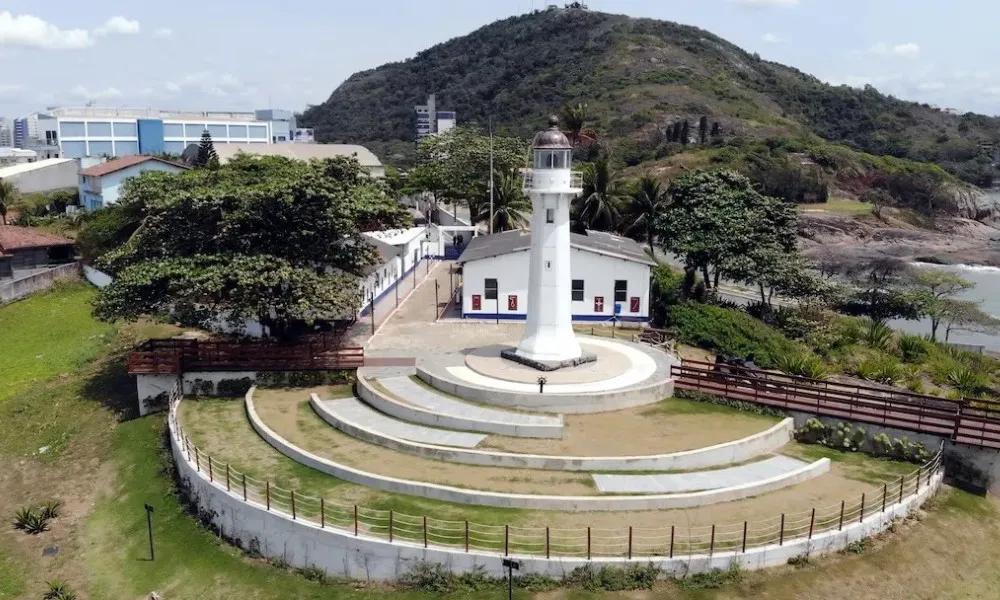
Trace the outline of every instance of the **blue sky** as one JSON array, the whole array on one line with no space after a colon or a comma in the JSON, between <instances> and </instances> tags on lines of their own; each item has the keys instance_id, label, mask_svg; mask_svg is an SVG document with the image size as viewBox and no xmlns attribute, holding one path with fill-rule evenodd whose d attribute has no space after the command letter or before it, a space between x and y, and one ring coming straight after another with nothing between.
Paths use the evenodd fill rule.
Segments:
<instances>
[{"instance_id":1,"label":"blue sky","mask_svg":"<svg viewBox=\"0 0 1000 600\"><path fill-rule=\"evenodd\" d=\"M354 72L409 57L424 48L471 31L494 20L543 6L548 0L390 0L375 2L328 0L266 2L255 0L172 0L168 2L109 0L4 0L0 10L0 115L12 117L53 105L147 106L186 109L250 109L270 106L297 110L324 100L337 85ZM592 9L682 22L702 27L764 57L793 66L831 82L859 86L868 83L897 96L952 108L1000 114L1000 67L990 63L1000 52L1000 37L993 32L1000 19L1000 3L979 0L589 0Z\"/></svg>"}]
</instances>

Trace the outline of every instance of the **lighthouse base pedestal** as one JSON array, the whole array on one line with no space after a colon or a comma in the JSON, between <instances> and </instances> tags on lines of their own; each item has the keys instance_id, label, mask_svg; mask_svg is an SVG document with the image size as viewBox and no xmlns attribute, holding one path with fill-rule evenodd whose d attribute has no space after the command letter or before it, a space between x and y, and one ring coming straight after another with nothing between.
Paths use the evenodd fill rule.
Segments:
<instances>
[{"instance_id":1,"label":"lighthouse base pedestal","mask_svg":"<svg viewBox=\"0 0 1000 600\"><path fill-rule=\"evenodd\" d=\"M536 360L517 354L517 348L512 348L503 349L500 354L502 358L533 368L539 371L549 372L595 362L598 358L596 353L583 351L579 357L558 361Z\"/></svg>"}]
</instances>

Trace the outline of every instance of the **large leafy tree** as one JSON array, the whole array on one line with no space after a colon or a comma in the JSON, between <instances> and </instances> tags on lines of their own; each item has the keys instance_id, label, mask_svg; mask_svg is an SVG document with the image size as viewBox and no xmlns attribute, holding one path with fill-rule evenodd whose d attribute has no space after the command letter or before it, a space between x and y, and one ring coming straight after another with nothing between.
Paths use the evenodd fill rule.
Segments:
<instances>
[{"instance_id":1,"label":"large leafy tree","mask_svg":"<svg viewBox=\"0 0 1000 600\"><path fill-rule=\"evenodd\" d=\"M621 217L619 208L620 196L623 190L618 181L607 157L603 157L592 163L583 164L583 193L574 201L575 227L578 231L587 229L605 231L616 230Z\"/></svg>"},{"instance_id":2,"label":"large leafy tree","mask_svg":"<svg viewBox=\"0 0 1000 600\"><path fill-rule=\"evenodd\" d=\"M377 256L360 232L405 224L407 217L400 204L387 195L382 184L368 177L353 157L303 163L283 158L240 156L218 170L194 170L178 174L144 174L126 188L119 204L136 207L136 228L123 246L103 255L96 264L114 276L114 282L99 293L95 311L102 320L135 319L149 315L168 316L205 327L222 318L235 323L252 317L266 326L274 337L287 337L297 325L351 318L360 304L359 277Z\"/></svg>"},{"instance_id":3,"label":"large leafy tree","mask_svg":"<svg viewBox=\"0 0 1000 600\"><path fill-rule=\"evenodd\" d=\"M939 325L951 315L955 308L954 298L965 291L975 287L975 283L965 279L954 273L939 268L920 268L911 271L908 282L912 289L916 300L920 307L920 314L930 319L931 327L931 340L936 342ZM960 313L965 314L964 310Z\"/></svg>"},{"instance_id":4,"label":"large leafy tree","mask_svg":"<svg viewBox=\"0 0 1000 600\"><path fill-rule=\"evenodd\" d=\"M469 128L457 127L446 132L424 138L418 148L418 165L409 172L409 190L432 194L435 202L443 201L465 203L470 206L470 213L475 217L489 192L491 142L489 136ZM492 141L493 153L493 167L496 172L505 173L527 166L527 146L524 141L518 138L495 136Z\"/></svg>"},{"instance_id":5,"label":"large leafy tree","mask_svg":"<svg viewBox=\"0 0 1000 600\"><path fill-rule=\"evenodd\" d=\"M532 212L532 204L522 190L521 181L516 171L509 171L495 175L493 219L493 232L501 232L526 227L528 223L527 215ZM480 222L488 222L490 218L490 206L485 202L476 218Z\"/></svg>"},{"instance_id":6,"label":"large leafy tree","mask_svg":"<svg viewBox=\"0 0 1000 600\"><path fill-rule=\"evenodd\" d=\"M949 342L950 334L954 331L965 331L987 333L995 335L1000 329L1000 320L981 309L981 302L967 301L951 299L944 299L941 306L942 310L940 322L945 326L945 342Z\"/></svg>"},{"instance_id":7,"label":"large leafy tree","mask_svg":"<svg viewBox=\"0 0 1000 600\"><path fill-rule=\"evenodd\" d=\"M884 322L890 319L899 318L914 319L919 318L921 306L918 298L907 285L911 267L903 261L892 257L874 257L845 265L844 273L851 290L840 306L841 311L850 314L866 316L874 322Z\"/></svg>"},{"instance_id":8,"label":"large leafy tree","mask_svg":"<svg viewBox=\"0 0 1000 600\"><path fill-rule=\"evenodd\" d=\"M649 246L650 254L654 253L654 225L658 216L667 207L669 195L659 181L649 177L642 177L636 183L623 215L622 224L623 233L634 238L645 238Z\"/></svg>"},{"instance_id":9,"label":"large leafy tree","mask_svg":"<svg viewBox=\"0 0 1000 600\"><path fill-rule=\"evenodd\" d=\"M719 273L740 282L762 286L762 298L766 301L763 287L776 287L789 276L784 266L796 253L796 216L793 208L774 198L765 196L756 191L749 179L733 171L724 170L712 172L692 172L677 179L671 184L669 209L658 214L654 226L654 232L666 251L682 256L688 271L702 273L706 287L712 287L708 272L715 271L717 286Z\"/></svg>"}]
</instances>

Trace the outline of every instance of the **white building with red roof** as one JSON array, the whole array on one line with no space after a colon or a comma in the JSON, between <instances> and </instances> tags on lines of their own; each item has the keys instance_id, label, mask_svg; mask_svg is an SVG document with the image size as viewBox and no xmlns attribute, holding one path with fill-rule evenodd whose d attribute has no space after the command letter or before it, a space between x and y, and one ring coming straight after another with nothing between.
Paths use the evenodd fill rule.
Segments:
<instances>
[{"instance_id":1,"label":"white building with red roof","mask_svg":"<svg viewBox=\"0 0 1000 600\"><path fill-rule=\"evenodd\" d=\"M88 211L96 210L117 202L120 194L120 187L127 179L149 171L160 171L176 173L189 169L188 167L158 158L149 156L129 156L110 160L104 163L80 171L79 192L81 205Z\"/></svg>"}]
</instances>

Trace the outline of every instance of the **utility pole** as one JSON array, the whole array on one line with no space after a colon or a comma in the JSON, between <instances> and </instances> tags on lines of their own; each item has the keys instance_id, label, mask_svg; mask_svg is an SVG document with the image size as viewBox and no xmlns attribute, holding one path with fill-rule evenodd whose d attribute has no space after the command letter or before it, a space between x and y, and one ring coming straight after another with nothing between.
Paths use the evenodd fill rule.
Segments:
<instances>
[{"instance_id":1,"label":"utility pole","mask_svg":"<svg viewBox=\"0 0 1000 600\"><path fill-rule=\"evenodd\" d=\"M490 114L489 121L490 151L489 195L490 194L489 228L488 230L491 235L493 233L494 207L494 148L493 141L492 118Z\"/></svg>"}]
</instances>

